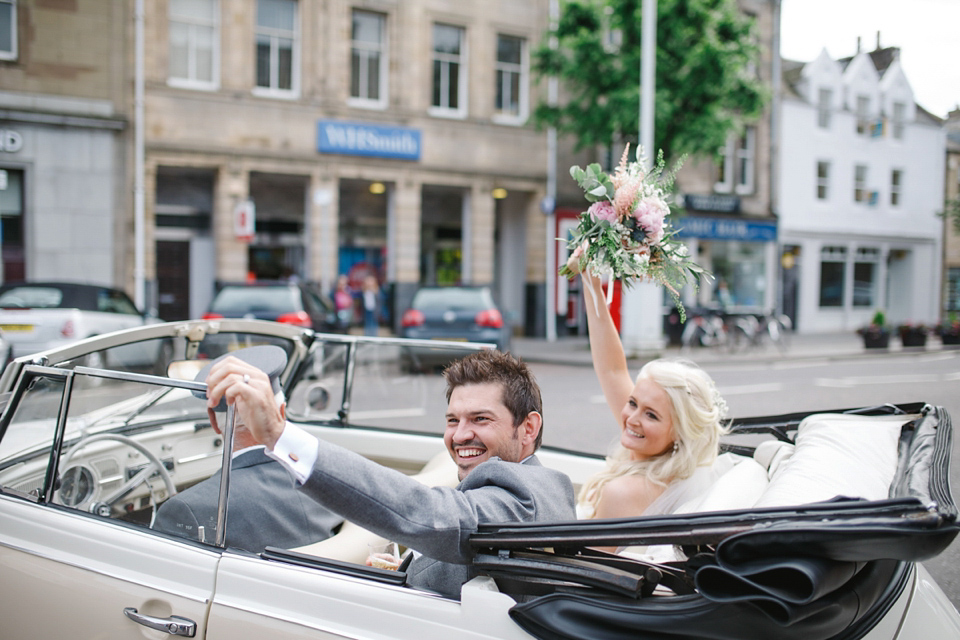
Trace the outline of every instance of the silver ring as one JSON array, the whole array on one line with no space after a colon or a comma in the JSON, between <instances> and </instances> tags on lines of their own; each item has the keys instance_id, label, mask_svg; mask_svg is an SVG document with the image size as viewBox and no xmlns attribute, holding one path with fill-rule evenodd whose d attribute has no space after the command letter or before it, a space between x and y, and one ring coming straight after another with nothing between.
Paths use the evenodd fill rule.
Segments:
<instances>
[{"instance_id":1,"label":"silver ring","mask_svg":"<svg viewBox=\"0 0 960 640\"><path fill-rule=\"evenodd\" d=\"M250 375L248 374L244 374L243 377L243 383L245 384L249 384L250 380Z\"/></svg>"}]
</instances>

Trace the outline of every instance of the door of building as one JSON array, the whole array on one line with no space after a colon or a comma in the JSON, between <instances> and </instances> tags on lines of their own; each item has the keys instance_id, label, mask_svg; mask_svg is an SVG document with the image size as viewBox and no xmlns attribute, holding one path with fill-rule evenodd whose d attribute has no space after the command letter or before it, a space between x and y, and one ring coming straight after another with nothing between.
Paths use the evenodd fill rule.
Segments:
<instances>
[{"instance_id":1,"label":"door of building","mask_svg":"<svg viewBox=\"0 0 960 640\"><path fill-rule=\"evenodd\" d=\"M156 241L158 293L158 316L165 321L185 320L190 318L190 241Z\"/></svg>"}]
</instances>

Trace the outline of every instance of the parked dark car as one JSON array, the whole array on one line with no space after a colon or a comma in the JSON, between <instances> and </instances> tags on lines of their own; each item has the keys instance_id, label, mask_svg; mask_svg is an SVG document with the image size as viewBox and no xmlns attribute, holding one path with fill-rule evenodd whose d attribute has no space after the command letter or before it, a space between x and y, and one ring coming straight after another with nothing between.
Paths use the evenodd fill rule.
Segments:
<instances>
[{"instance_id":1,"label":"parked dark car","mask_svg":"<svg viewBox=\"0 0 960 640\"><path fill-rule=\"evenodd\" d=\"M488 287L453 287L423 287L415 294L410 307L402 316L402 337L416 339L427 339L494 343L502 351L508 350L510 345L510 328L495 303Z\"/></svg>"},{"instance_id":2,"label":"parked dark car","mask_svg":"<svg viewBox=\"0 0 960 640\"><path fill-rule=\"evenodd\" d=\"M260 281L262 282L229 284L221 286L203 319L234 318L259 319L289 324L327 333L342 331L333 302L312 285L294 282Z\"/></svg>"}]
</instances>

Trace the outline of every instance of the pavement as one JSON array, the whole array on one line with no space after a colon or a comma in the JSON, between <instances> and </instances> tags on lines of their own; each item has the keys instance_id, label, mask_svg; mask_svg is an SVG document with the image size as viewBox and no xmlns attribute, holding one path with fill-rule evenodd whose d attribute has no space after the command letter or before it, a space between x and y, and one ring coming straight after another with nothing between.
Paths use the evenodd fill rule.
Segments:
<instances>
[{"instance_id":1,"label":"pavement","mask_svg":"<svg viewBox=\"0 0 960 640\"><path fill-rule=\"evenodd\" d=\"M866 349L860 336L854 331L840 333L800 334L790 334L784 350L769 344L748 348L735 352L719 347L696 347L689 349L668 345L660 349L631 354L628 358L628 364L632 367L658 357L681 357L688 358L700 364L720 362L774 362L786 360L819 359L837 359L895 354L907 355L958 349L953 345L943 346L938 336L929 336L925 347L903 347L896 336L891 337L889 349ZM571 365L593 366L587 336L562 336L551 342L543 338L516 337L512 339L511 352L529 362Z\"/></svg>"}]
</instances>

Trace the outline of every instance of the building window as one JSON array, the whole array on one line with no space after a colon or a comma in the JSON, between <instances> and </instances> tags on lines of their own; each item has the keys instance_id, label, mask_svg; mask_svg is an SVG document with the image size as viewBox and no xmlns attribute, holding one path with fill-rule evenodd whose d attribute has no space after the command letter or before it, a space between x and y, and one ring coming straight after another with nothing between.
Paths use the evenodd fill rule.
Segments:
<instances>
[{"instance_id":1,"label":"building window","mask_svg":"<svg viewBox=\"0 0 960 640\"><path fill-rule=\"evenodd\" d=\"M169 78L172 84L205 87L212 87L217 83L219 46L218 23L218 0L170 0L169 9Z\"/></svg>"},{"instance_id":2,"label":"building window","mask_svg":"<svg viewBox=\"0 0 960 640\"><path fill-rule=\"evenodd\" d=\"M16 0L0 0L0 60L14 60L18 58L17 29L17 4Z\"/></svg>"},{"instance_id":3,"label":"building window","mask_svg":"<svg viewBox=\"0 0 960 640\"><path fill-rule=\"evenodd\" d=\"M865 165L855 165L854 194L854 198L855 202L868 202L871 196L867 186L867 181L868 167Z\"/></svg>"},{"instance_id":4,"label":"building window","mask_svg":"<svg viewBox=\"0 0 960 640\"><path fill-rule=\"evenodd\" d=\"M256 44L256 86L269 91L287 93L295 91L297 56L297 2L293 0L257 0L257 20L255 36Z\"/></svg>"},{"instance_id":5,"label":"building window","mask_svg":"<svg viewBox=\"0 0 960 640\"><path fill-rule=\"evenodd\" d=\"M832 110L831 106L832 100L832 90L828 88L819 88L818 111L818 126L821 128L829 129L831 120Z\"/></svg>"},{"instance_id":6,"label":"building window","mask_svg":"<svg viewBox=\"0 0 960 640\"><path fill-rule=\"evenodd\" d=\"M906 107L904 103L896 102L893 105L892 130L892 137L895 139L902 139L904 134Z\"/></svg>"},{"instance_id":7,"label":"building window","mask_svg":"<svg viewBox=\"0 0 960 640\"><path fill-rule=\"evenodd\" d=\"M716 164L717 171L714 191L718 193L730 193L733 189L733 174L732 151L733 137L728 137L727 144L719 149Z\"/></svg>"},{"instance_id":8,"label":"building window","mask_svg":"<svg viewBox=\"0 0 960 640\"><path fill-rule=\"evenodd\" d=\"M830 163L825 161L817 161L817 199L824 200L828 199L829 193L829 175Z\"/></svg>"},{"instance_id":9,"label":"building window","mask_svg":"<svg viewBox=\"0 0 960 640\"><path fill-rule=\"evenodd\" d=\"M841 307L843 299L845 264L846 260L846 248L839 246L825 246L821 250L820 297L820 307Z\"/></svg>"},{"instance_id":10,"label":"building window","mask_svg":"<svg viewBox=\"0 0 960 640\"><path fill-rule=\"evenodd\" d=\"M755 127L746 127L744 134L739 140L736 148L737 174L736 190L738 194L748 194L753 193L754 189L755 145Z\"/></svg>"},{"instance_id":11,"label":"building window","mask_svg":"<svg viewBox=\"0 0 960 640\"><path fill-rule=\"evenodd\" d=\"M464 72L465 62L464 29L448 25L437 24L433 25L433 86L432 105L436 113L458 115L465 115L466 74Z\"/></svg>"},{"instance_id":12,"label":"building window","mask_svg":"<svg viewBox=\"0 0 960 640\"><path fill-rule=\"evenodd\" d=\"M497 35L497 46L495 102L495 112L499 115L507 116L513 119L519 119L525 116L526 101L525 44L524 38L501 35Z\"/></svg>"},{"instance_id":13,"label":"building window","mask_svg":"<svg viewBox=\"0 0 960 640\"><path fill-rule=\"evenodd\" d=\"M877 281L877 266L879 262L879 250L875 248L857 248L854 267L853 307L873 307L876 303Z\"/></svg>"},{"instance_id":14,"label":"building window","mask_svg":"<svg viewBox=\"0 0 960 640\"><path fill-rule=\"evenodd\" d=\"M352 29L351 72L351 97L354 102L364 103L374 106L386 106L387 56L385 20L384 15L357 10L353 12Z\"/></svg>"},{"instance_id":15,"label":"building window","mask_svg":"<svg viewBox=\"0 0 960 640\"><path fill-rule=\"evenodd\" d=\"M901 203L901 195L903 180L903 170L899 169L893 169L891 172L890 197L890 204L893 206L899 206Z\"/></svg>"},{"instance_id":16,"label":"building window","mask_svg":"<svg viewBox=\"0 0 960 640\"><path fill-rule=\"evenodd\" d=\"M860 95L856 98L856 119L857 133L866 136L870 136L872 132L869 114L870 104L869 97Z\"/></svg>"}]
</instances>

